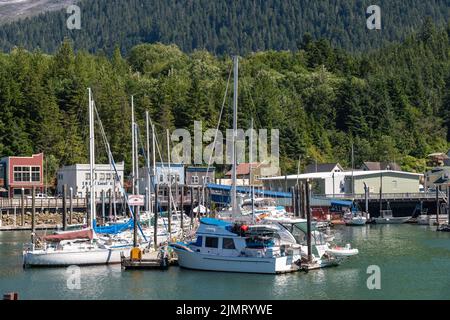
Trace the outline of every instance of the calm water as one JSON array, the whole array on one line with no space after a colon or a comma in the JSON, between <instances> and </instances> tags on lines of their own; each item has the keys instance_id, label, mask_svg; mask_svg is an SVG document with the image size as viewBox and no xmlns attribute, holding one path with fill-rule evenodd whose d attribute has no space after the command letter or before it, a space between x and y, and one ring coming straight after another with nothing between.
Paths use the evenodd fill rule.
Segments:
<instances>
[{"instance_id":1,"label":"calm water","mask_svg":"<svg viewBox=\"0 0 450 320\"><path fill-rule=\"evenodd\" d=\"M29 234L22 232L0 232L0 294L11 291L18 292L20 299L450 299L450 233L439 233L429 226L405 225L371 225L363 227L336 227L341 243L349 242L360 250L360 255L343 263L338 267L302 273L282 275L261 275L192 271L173 267L166 271L122 271L120 266L85 267L81 269L81 290L67 290L67 276L66 269L22 269L21 250L23 242L28 241ZM381 269L381 290L369 290L366 285L367 277L366 270L369 265L378 265Z\"/></svg>"}]
</instances>

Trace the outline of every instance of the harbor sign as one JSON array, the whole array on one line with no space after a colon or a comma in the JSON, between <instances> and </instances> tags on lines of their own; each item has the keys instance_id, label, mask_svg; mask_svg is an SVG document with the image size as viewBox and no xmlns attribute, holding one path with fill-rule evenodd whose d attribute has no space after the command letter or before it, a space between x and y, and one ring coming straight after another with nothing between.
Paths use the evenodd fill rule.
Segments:
<instances>
[{"instance_id":1,"label":"harbor sign","mask_svg":"<svg viewBox=\"0 0 450 320\"><path fill-rule=\"evenodd\" d=\"M144 206L144 195L129 195L128 197L128 201L130 206Z\"/></svg>"}]
</instances>

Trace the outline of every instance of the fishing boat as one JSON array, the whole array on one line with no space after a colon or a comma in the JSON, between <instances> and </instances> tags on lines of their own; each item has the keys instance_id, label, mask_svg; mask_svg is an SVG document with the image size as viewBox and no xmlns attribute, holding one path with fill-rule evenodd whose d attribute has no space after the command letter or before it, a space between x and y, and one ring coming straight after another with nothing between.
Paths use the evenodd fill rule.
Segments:
<instances>
[{"instance_id":1,"label":"fishing boat","mask_svg":"<svg viewBox=\"0 0 450 320\"><path fill-rule=\"evenodd\" d=\"M244 224L234 223L211 218L202 218L200 225L196 233L197 237L195 242L187 243L171 243L170 245L178 255L178 265L184 268L200 270L234 272L273 274L299 271L301 264L301 246L296 244L288 245L280 243L276 236L278 229L262 225L250 227Z\"/></svg>"},{"instance_id":2,"label":"fishing boat","mask_svg":"<svg viewBox=\"0 0 450 320\"><path fill-rule=\"evenodd\" d=\"M257 224L250 224L238 222L232 222L209 218L203 218L196 233L196 241L188 243L179 242L169 244L178 255L178 264L183 268L214 271L275 274L293 272L301 270L305 264L319 268L337 266L346 258L358 254L358 250L351 248L349 244L345 247L333 246L325 240L324 234L316 230L312 231L312 253L309 259L306 241L306 219L287 219L268 218Z\"/></svg>"}]
</instances>

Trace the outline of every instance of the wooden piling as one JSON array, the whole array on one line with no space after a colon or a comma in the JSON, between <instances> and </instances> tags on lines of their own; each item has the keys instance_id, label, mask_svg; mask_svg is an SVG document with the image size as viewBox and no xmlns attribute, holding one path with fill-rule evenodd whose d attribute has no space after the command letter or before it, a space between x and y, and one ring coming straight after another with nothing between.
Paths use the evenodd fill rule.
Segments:
<instances>
[{"instance_id":1,"label":"wooden piling","mask_svg":"<svg viewBox=\"0 0 450 320\"><path fill-rule=\"evenodd\" d=\"M440 211L439 194L439 189L437 185L436 188L436 222L439 227L439 217Z\"/></svg>"},{"instance_id":2,"label":"wooden piling","mask_svg":"<svg viewBox=\"0 0 450 320\"><path fill-rule=\"evenodd\" d=\"M90 211L89 206L90 192L88 186L86 189L86 195L85 199L86 205L86 220L87 226L90 226Z\"/></svg>"},{"instance_id":3,"label":"wooden piling","mask_svg":"<svg viewBox=\"0 0 450 320\"><path fill-rule=\"evenodd\" d=\"M171 219L172 211L171 201L172 195L172 191L169 185L168 187L168 209L167 213L168 217L168 224L169 242L172 235L171 231L172 231L171 221L173 220ZM171 182L172 181L168 182L171 183Z\"/></svg>"},{"instance_id":4,"label":"wooden piling","mask_svg":"<svg viewBox=\"0 0 450 320\"><path fill-rule=\"evenodd\" d=\"M112 191L110 188L108 191L108 200L109 204L108 211L108 218L110 219L112 218L112 214L113 210L112 212L113 207L112 202Z\"/></svg>"},{"instance_id":5,"label":"wooden piling","mask_svg":"<svg viewBox=\"0 0 450 320\"><path fill-rule=\"evenodd\" d=\"M64 184L63 187L63 192L62 201L63 211L62 218L63 230L66 231L67 229L67 205L66 201L67 195L67 184Z\"/></svg>"},{"instance_id":6,"label":"wooden piling","mask_svg":"<svg viewBox=\"0 0 450 320\"><path fill-rule=\"evenodd\" d=\"M181 187L181 197L180 202L181 202L180 219L180 226L183 233L184 227L184 195L185 187L183 184Z\"/></svg>"},{"instance_id":7,"label":"wooden piling","mask_svg":"<svg viewBox=\"0 0 450 320\"><path fill-rule=\"evenodd\" d=\"M25 211L24 194L24 190L22 187L21 198L21 226L24 226L24 221L25 223L24 219Z\"/></svg>"},{"instance_id":8,"label":"wooden piling","mask_svg":"<svg viewBox=\"0 0 450 320\"><path fill-rule=\"evenodd\" d=\"M71 186L70 190L69 201L69 225L71 225L73 220L72 221L73 217L73 189Z\"/></svg>"},{"instance_id":9,"label":"wooden piling","mask_svg":"<svg viewBox=\"0 0 450 320\"><path fill-rule=\"evenodd\" d=\"M157 184L155 184L155 189L154 214L154 240L153 238L154 244L154 249L157 250L158 248L157 234L158 224L158 203L159 185Z\"/></svg>"},{"instance_id":10,"label":"wooden piling","mask_svg":"<svg viewBox=\"0 0 450 320\"><path fill-rule=\"evenodd\" d=\"M35 197L35 188L33 185L32 190L32 206L31 225L31 242L34 246L35 242L35 218L36 214Z\"/></svg>"},{"instance_id":11,"label":"wooden piling","mask_svg":"<svg viewBox=\"0 0 450 320\"><path fill-rule=\"evenodd\" d=\"M106 200L106 195L105 190L101 190L101 194L102 208L102 224L105 224L105 216L106 212L105 208Z\"/></svg>"},{"instance_id":12,"label":"wooden piling","mask_svg":"<svg viewBox=\"0 0 450 320\"><path fill-rule=\"evenodd\" d=\"M297 209L296 198L296 194L297 190L295 185L291 190L291 206L295 217L296 215L297 217Z\"/></svg>"},{"instance_id":13,"label":"wooden piling","mask_svg":"<svg viewBox=\"0 0 450 320\"><path fill-rule=\"evenodd\" d=\"M309 197L310 191L309 181L307 181L305 186L306 194L305 202L306 204L306 209L307 229L307 244L308 262L312 262L312 252L311 231L311 214L310 201Z\"/></svg>"},{"instance_id":14,"label":"wooden piling","mask_svg":"<svg viewBox=\"0 0 450 320\"><path fill-rule=\"evenodd\" d=\"M191 185L190 190L190 200L191 204L190 209L190 222L191 228L193 227L194 213L193 211L194 207L194 189Z\"/></svg>"}]
</instances>

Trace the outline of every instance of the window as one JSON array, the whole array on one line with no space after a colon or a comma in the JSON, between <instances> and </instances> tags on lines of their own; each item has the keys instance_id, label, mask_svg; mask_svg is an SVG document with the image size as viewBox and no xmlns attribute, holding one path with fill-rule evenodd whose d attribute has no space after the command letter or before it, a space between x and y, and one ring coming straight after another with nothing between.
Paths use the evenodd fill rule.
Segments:
<instances>
[{"instance_id":1,"label":"window","mask_svg":"<svg viewBox=\"0 0 450 320\"><path fill-rule=\"evenodd\" d=\"M191 179L192 184L198 184L199 182L199 177L197 176L192 176Z\"/></svg>"},{"instance_id":2,"label":"window","mask_svg":"<svg viewBox=\"0 0 450 320\"><path fill-rule=\"evenodd\" d=\"M203 177L202 178L203 182L206 184L210 182L210 177L209 176L205 176Z\"/></svg>"},{"instance_id":3,"label":"window","mask_svg":"<svg viewBox=\"0 0 450 320\"><path fill-rule=\"evenodd\" d=\"M397 180L393 180L392 182L393 186L393 189L397 189L398 185Z\"/></svg>"},{"instance_id":4,"label":"window","mask_svg":"<svg viewBox=\"0 0 450 320\"><path fill-rule=\"evenodd\" d=\"M85 180L90 180L90 173L86 173L85 176Z\"/></svg>"},{"instance_id":5,"label":"window","mask_svg":"<svg viewBox=\"0 0 450 320\"><path fill-rule=\"evenodd\" d=\"M106 179L109 180L111 180L111 173L107 173L106 175Z\"/></svg>"},{"instance_id":6,"label":"window","mask_svg":"<svg viewBox=\"0 0 450 320\"><path fill-rule=\"evenodd\" d=\"M159 177L159 180L161 183L164 182L164 175L161 174Z\"/></svg>"},{"instance_id":7,"label":"window","mask_svg":"<svg viewBox=\"0 0 450 320\"><path fill-rule=\"evenodd\" d=\"M223 238L223 243L222 248L225 249L235 249L235 247L234 240L231 238Z\"/></svg>"},{"instance_id":8,"label":"window","mask_svg":"<svg viewBox=\"0 0 450 320\"><path fill-rule=\"evenodd\" d=\"M105 180L105 174L104 173L100 173L100 180Z\"/></svg>"},{"instance_id":9,"label":"window","mask_svg":"<svg viewBox=\"0 0 450 320\"><path fill-rule=\"evenodd\" d=\"M202 236L197 236L196 242L194 243L193 244L198 247L201 247L202 245Z\"/></svg>"},{"instance_id":10,"label":"window","mask_svg":"<svg viewBox=\"0 0 450 320\"><path fill-rule=\"evenodd\" d=\"M40 167L36 166L14 166L13 171L14 181L17 182L39 182L40 180Z\"/></svg>"},{"instance_id":11,"label":"window","mask_svg":"<svg viewBox=\"0 0 450 320\"><path fill-rule=\"evenodd\" d=\"M218 248L218 238L216 237L206 237L205 242L205 247L210 248Z\"/></svg>"}]
</instances>

